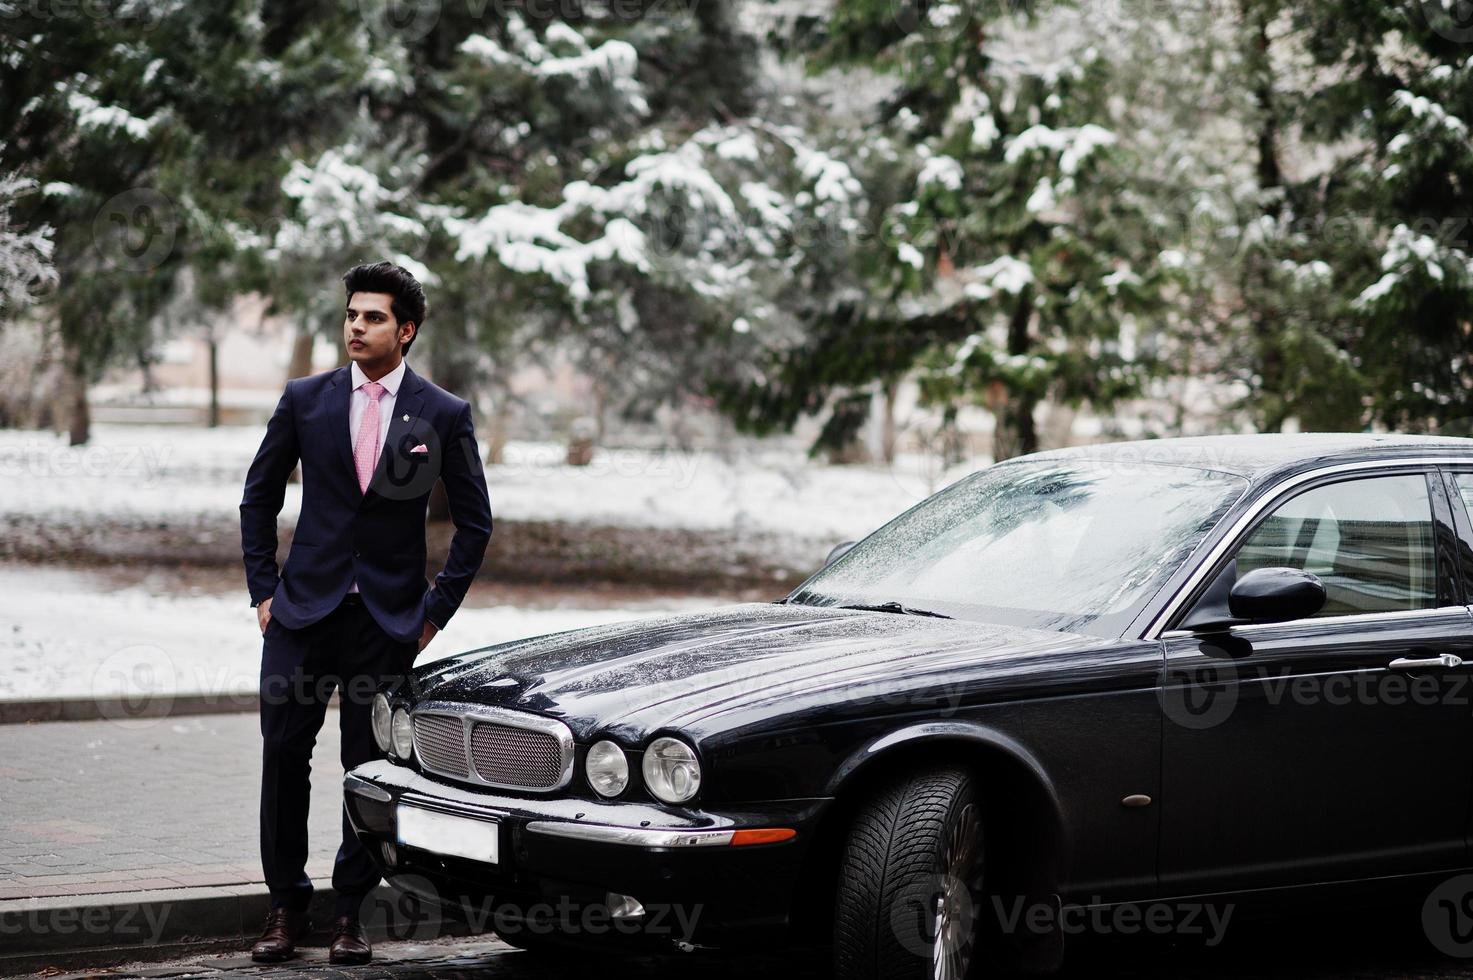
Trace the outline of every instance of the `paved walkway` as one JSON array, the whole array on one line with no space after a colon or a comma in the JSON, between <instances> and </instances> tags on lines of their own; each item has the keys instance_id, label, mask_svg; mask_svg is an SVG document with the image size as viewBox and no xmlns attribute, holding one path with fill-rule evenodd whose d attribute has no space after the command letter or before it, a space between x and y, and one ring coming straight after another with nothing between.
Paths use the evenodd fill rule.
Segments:
<instances>
[{"instance_id":1,"label":"paved walkway","mask_svg":"<svg viewBox=\"0 0 1473 980\"><path fill-rule=\"evenodd\" d=\"M52 722L0 725L0 902L22 899L262 882L257 825L260 770L259 722L256 714L227 714L120 721ZM339 762L338 712L329 711L313 756L309 872L319 887L330 887L331 864L340 838L342 768Z\"/></svg>"}]
</instances>

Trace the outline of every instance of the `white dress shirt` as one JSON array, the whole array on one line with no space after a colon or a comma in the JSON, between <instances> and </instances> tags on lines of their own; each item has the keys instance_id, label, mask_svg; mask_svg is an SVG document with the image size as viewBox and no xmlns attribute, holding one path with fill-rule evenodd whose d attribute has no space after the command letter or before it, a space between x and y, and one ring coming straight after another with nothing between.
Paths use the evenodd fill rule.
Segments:
<instances>
[{"instance_id":1,"label":"white dress shirt","mask_svg":"<svg viewBox=\"0 0 1473 980\"><path fill-rule=\"evenodd\" d=\"M406 369L406 362L401 359L399 365L377 381L385 388L378 401L379 409L379 442L380 454L387 439L388 429L393 416L397 393ZM362 386L370 381L356 362L351 362L350 369L352 387L349 410L349 428L350 444L356 450L359 426L370 399ZM355 580L349 587L349 592L358 592Z\"/></svg>"}]
</instances>

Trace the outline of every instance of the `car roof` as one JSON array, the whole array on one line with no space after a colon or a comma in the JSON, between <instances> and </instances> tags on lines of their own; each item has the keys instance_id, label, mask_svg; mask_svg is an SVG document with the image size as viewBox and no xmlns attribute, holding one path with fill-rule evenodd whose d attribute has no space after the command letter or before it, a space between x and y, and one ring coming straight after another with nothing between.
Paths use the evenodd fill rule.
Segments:
<instances>
[{"instance_id":1,"label":"car roof","mask_svg":"<svg viewBox=\"0 0 1473 980\"><path fill-rule=\"evenodd\" d=\"M1152 463L1187 466L1231 473L1256 481L1282 473L1332 463L1426 455L1473 460L1473 438L1361 433L1301 433L1297 434L1259 434L1172 438L1086 445L1041 453L1028 458L1071 458L1123 463Z\"/></svg>"}]
</instances>

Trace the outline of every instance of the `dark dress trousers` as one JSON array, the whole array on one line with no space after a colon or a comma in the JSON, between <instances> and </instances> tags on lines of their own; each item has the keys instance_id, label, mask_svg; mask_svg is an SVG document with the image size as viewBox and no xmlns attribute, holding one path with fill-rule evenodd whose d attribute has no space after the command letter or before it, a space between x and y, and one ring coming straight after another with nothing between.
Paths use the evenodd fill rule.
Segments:
<instances>
[{"instance_id":1,"label":"dark dress trousers","mask_svg":"<svg viewBox=\"0 0 1473 980\"><path fill-rule=\"evenodd\" d=\"M271 597L270 620L264 636L260 685L263 762L260 822L262 862L273 905L305 908L314 889L306 872L310 758L333 689L339 693L342 766L348 769L381 756L371 733L369 706L377 685L411 667L426 619L442 629L460 604L483 559L492 528L489 500L468 404L415 374L406 366L380 456L366 491L359 490L349 430L351 375L348 367L289 381L248 472L241 507L242 549L252 606ZM338 914L352 914L380 878L343 816L343 840L332 871ZM426 578L425 523L429 494L437 479L444 482L455 529L447 561L431 587ZM301 462L302 506L285 566L277 569L277 521L289 475Z\"/></svg>"}]
</instances>

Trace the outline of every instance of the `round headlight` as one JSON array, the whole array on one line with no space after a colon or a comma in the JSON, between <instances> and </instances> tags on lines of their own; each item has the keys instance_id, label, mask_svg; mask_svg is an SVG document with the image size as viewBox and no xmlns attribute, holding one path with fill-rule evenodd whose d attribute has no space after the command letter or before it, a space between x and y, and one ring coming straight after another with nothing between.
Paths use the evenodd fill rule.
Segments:
<instances>
[{"instance_id":1,"label":"round headlight","mask_svg":"<svg viewBox=\"0 0 1473 980\"><path fill-rule=\"evenodd\" d=\"M696 795L701 783L700 765L693 749L683 742L673 738L662 737L656 739L649 745L644 754L642 769L645 782L651 793L663 802L675 804L687 801Z\"/></svg>"},{"instance_id":2,"label":"round headlight","mask_svg":"<svg viewBox=\"0 0 1473 980\"><path fill-rule=\"evenodd\" d=\"M387 697L380 692L373 699L371 706L371 725L373 736L380 750L387 753L391 747L391 710Z\"/></svg>"},{"instance_id":3,"label":"round headlight","mask_svg":"<svg viewBox=\"0 0 1473 980\"><path fill-rule=\"evenodd\" d=\"M606 797L617 797L628 785L629 771L627 759L621 748L612 741L604 740L593 745L589 750L585 764L586 773L590 784L599 795Z\"/></svg>"},{"instance_id":4,"label":"round headlight","mask_svg":"<svg viewBox=\"0 0 1473 980\"><path fill-rule=\"evenodd\" d=\"M412 727L409 714L404 708L398 708L392 713L391 730L391 751L397 758L408 761L411 757L413 749Z\"/></svg>"}]
</instances>

